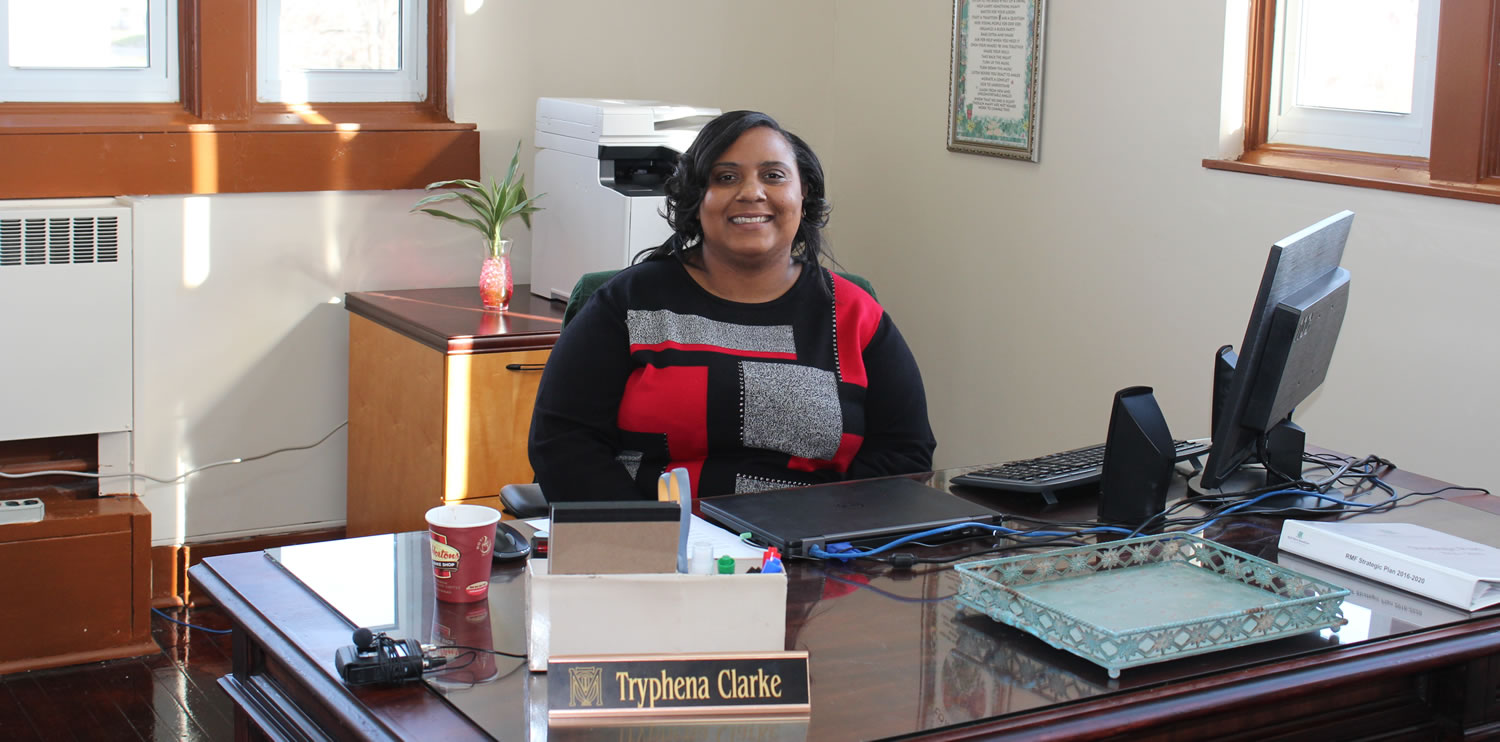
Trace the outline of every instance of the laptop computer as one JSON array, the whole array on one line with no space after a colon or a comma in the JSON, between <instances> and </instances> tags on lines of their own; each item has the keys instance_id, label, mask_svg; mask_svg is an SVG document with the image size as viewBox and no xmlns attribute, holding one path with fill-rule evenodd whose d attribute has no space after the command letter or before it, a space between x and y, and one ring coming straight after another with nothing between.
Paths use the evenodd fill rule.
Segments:
<instances>
[{"instance_id":1,"label":"laptop computer","mask_svg":"<svg viewBox=\"0 0 1500 742\"><path fill-rule=\"evenodd\" d=\"M967 522L996 523L1003 515L986 507L902 476L707 498L700 501L700 514L737 533L748 532L767 545L775 545L783 555L805 556L812 547L845 542L868 546L925 530ZM945 540L973 533L945 533Z\"/></svg>"}]
</instances>

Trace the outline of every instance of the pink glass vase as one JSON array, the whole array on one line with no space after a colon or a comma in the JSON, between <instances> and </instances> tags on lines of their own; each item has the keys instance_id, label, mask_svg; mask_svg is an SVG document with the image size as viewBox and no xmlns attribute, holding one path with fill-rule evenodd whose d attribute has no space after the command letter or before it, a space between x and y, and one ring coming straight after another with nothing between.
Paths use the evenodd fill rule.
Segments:
<instances>
[{"instance_id":1,"label":"pink glass vase","mask_svg":"<svg viewBox=\"0 0 1500 742\"><path fill-rule=\"evenodd\" d=\"M507 310L513 294L514 286L508 252L502 252L499 256L491 255L486 257L483 262L480 275L479 286L482 302L485 308L495 310Z\"/></svg>"}]
</instances>

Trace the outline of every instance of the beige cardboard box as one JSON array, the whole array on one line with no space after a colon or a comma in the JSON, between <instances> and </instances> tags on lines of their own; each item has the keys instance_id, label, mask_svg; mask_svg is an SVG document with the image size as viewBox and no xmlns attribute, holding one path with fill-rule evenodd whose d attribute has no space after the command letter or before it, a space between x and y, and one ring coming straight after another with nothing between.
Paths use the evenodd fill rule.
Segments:
<instances>
[{"instance_id":1,"label":"beige cardboard box","mask_svg":"<svg viewBox=\"0 0 1500 742\"><path fill-rule=\"evenodd\" d=\"M654 574L601 575L550 575L547 559L531 559L527 566L528 657L531 671L545 671L549 656L593 654L687 654L703 652L779 652L785 650L787 580L785 573L716 575Z\"/></svg>"}]
</instances>

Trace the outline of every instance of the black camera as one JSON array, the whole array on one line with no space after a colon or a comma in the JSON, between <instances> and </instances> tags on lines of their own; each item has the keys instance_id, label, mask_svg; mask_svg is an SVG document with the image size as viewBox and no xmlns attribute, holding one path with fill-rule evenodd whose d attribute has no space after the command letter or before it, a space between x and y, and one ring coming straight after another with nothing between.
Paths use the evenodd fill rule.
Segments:
<instances>
[{"instance_id":1,"label":"black camera","mask_svg":"<svg viewBox=\"0 0 1500 742\"><path fill-rule=\"evenodd\" d=\"M448 661L445 656L428 654L435 647L425 646L413 639L393 639L384 633L375 633L366 628L358 628L353 635L354 645L339 648L336 652L335 665L340 676L348 685L360 685L380 683L397 683L421 678L424 672L443 666Z\"/></svg>"}]
</instances>

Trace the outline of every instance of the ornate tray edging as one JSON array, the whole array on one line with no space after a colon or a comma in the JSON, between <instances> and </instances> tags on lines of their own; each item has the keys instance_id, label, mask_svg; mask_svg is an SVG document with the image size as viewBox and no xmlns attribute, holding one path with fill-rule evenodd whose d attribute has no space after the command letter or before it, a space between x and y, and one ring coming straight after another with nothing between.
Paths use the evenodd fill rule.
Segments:
<instances>
[{"instance_id":1,"label":"ornate tray edging","mask_svg":"<svg viewBox=\"0 0 1500 742\"><path fill-rule=\"evenodd\" d=\"M1334 631L1346 623L1340 605L1350 591L1189 534L1165 534L1034 554L957 564L961 580L958 601L972 610L1036 636L1052 646L1081 656L1108 669L1110 678L1118 678L1122 669L1330 628ZM1183 619L1124 631L1114 631L1020 592L1018 588L1066 579L1079 579L1083 588L1089 576L1120 570L1176 563L1205 571L1222 579L1266 592L1268 602L1250 609L1196 613L1200 606L1186 607Z\"/></svg>"}]
</instances>

